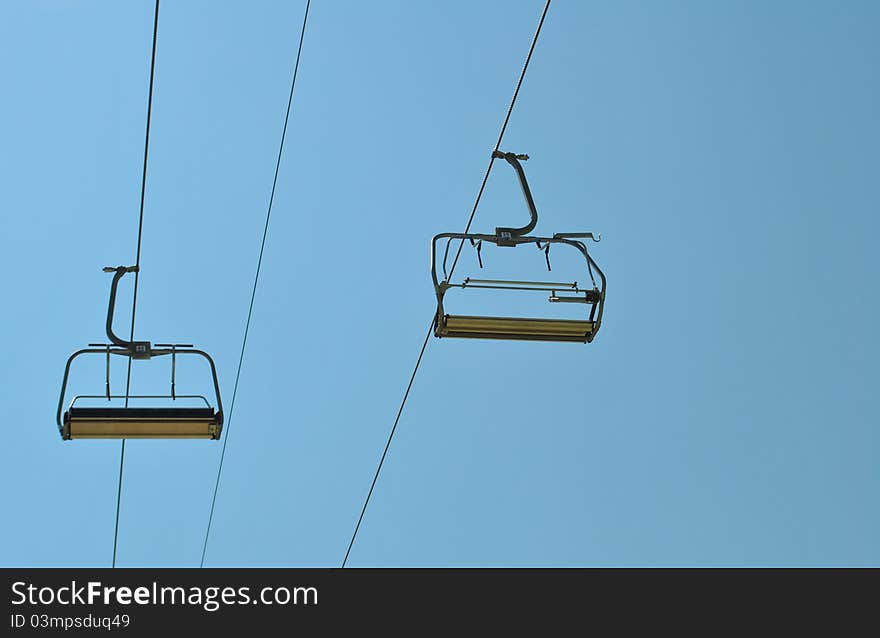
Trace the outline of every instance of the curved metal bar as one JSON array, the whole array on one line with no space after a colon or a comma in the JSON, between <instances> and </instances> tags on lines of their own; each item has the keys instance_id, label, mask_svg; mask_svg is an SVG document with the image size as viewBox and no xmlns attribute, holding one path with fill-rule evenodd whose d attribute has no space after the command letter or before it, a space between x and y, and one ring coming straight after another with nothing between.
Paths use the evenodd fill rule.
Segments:
<instances>
[{"instance_id":1,"label":"curved metal bar","mask_svg":"<svg viewBox=\"0 0 880 638\"><path fill-rule=\"evenodd\" d=\"M506 160L516 170L520 183L531 217L530 222L524 226L518 228L496 227L496 235L505 239L505 243L500 245L513 245L506 242L511 239L525 235L532 231L536 226L538 219L538 214L536 208L520 159L524 160L528 159L528 155L517 155L513 153L498 151L494 151L491 157Z\"/></svg>"},{"instance_id":2,"label":"curved metal bar","mask_svg":"<svg viewBox=\"0 0 880 638\"><path fill-rule=\"evenodd\" d=\"M114 267L105 267L103 272L114 272L114 276L112 281L111 286L106 325L106 333L109 339L113 344L131 351L134 349L134 343L123 339L117 336L113 331L113 320L118 284L122 277L129 272L137 272L137 266L128 267L122 266Z\"/></svg>"},{"instance_id":3,"label":"curved metal bar","mask_svg":"<svg viewBox=\"0 0 880 638\"><path fill-rule=\"evenodd\" d=\"M116 350L104 348L100 349L86 348L74 352L68 359L65 367L56 415L56 420L59 430L63 430L62 417L62 412L71 365L76 358L84 354L97 353L104 355L108 353L123 356L132 357L132 353L127 350ZM222 427L224 420L224 416L218 378L214 361L208 353L197 349L160 349L152 351L152 356L160 356L172 354L194 354L202 357L208 361L211 371L217 404L218 424Z\"/></svg>"},{"instance_id":4,"label":"curved metal bar","mask_svg":"<svg viewBox=\"0 0 880 638\"><path fill-rule=\"evenodd\" d=\"M587 338L588 342L592 341L600 327L603 314L606 288L606 277L604 273L589 253L584 242L574 239L558 236L550 237L537 237L531 236L511 237L509 245L532 243L536 241L568 245L577 249L584 257L588 266L593 268L599 276L600 282L598 303L591 306L590 320L594 322L594 329ZM491 242L499 246L499 241L506 241L495 235L464 233L441 233L434 236L432 240L431 259L431 273L438 304L438 308L435 321L445 314L443 310L443 298L448 288L453 287L447 280L439 281L437 277L436 264L437 242L442 239L481 240Z\"/></svg>"}]
</instances>

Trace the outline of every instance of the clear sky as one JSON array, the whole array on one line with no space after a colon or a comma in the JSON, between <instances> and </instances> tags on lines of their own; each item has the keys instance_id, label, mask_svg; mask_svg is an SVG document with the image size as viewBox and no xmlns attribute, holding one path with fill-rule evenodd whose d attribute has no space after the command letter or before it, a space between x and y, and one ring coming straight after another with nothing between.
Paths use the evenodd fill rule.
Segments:
<instances>
[{"instance_id":1,"label":"clear sky","mask_svg":"<svg viewBox=\"0 0 880 638\"><path fill-rule=\"evenodd\" d=\"M878 442L877 237L880 233L879 4L871 1L556 2L552 5L502 148L532 156L525 166L541 216L537 232L599 231L604 240L590 248L609 278L605 324L591 345L431 340L348 565L357 566L879 565ZM433 310L428 241L437 232L463 230L540 12L543 1L370 2L313 0L263 266L207 557L210 566L339 566ZM101 266L134 263L152 22L152 0L0 2L0 263L3 285L2 415L0 565L107 566L111 560L120 443L60 440L53 419L65 359L88 342L101 341L110 279ZM161 10L136 336L156 342L193 342L215 355L228 409L304 7L302 2L164 1ZM119 566L198 566L221 443L134 441L127 445L118 555ZM526 211L512 169L497 162L477 214L474 231L525 222ZM167 360L134 363L133 392L167 391ZM541 253L527 247L483 252L489 259L520 259L522 277L546 278ZM101 360L74 370L73 392L103 391ZM181 366L177 391L207 391L204 368ZM129 322L131 283L120 288L118 326ZM115 362L114 390L124 390L125 367ZM472 274L473 254L464 251L460 275Z\"/></svg>"}]
</instances>

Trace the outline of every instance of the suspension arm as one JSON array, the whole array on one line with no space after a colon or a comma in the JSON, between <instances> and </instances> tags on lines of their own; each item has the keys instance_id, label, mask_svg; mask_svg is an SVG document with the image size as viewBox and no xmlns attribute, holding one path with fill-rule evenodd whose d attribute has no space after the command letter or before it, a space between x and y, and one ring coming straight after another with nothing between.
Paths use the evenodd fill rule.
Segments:
<instances>
[{"instance_id":1,"label":"suspension arm","mask_svg":"<svg viewBox=\"0 0 880 638\"><path fill-rule=\"evenodd\" d=\"M496 235L502 240L496 243L500 246L513 246L517 244L508 241L512 238L526 235L534 229L538 220L538 215L534 201L522 166L519 160L528 160L528 155L519 155L512 153L507 153L500 151L494 151L491 157L506 160L516 170L520 183L531 217L530 221L527 225L518 228L502 227L496 227Z\"/></svg>"},{"instance_id":2,"label":"suspension arm","mask_svg":"<svg viewBox=\"0 0 880 638\"><path fill-rule=\"evenodd\" d=\"M130 272L138 273L138 266L119 266L115 268L111 267L102 268L104 272L113 272L114 276L111 285L110 295L106 325L106 333L109 340L115 345L126 350L133 358L140 359L148 359L151 355L151 347L149 341L127 341L117 336L113 331L113 320L118 283L124 275Z\"/></svg>"}]
</instances>

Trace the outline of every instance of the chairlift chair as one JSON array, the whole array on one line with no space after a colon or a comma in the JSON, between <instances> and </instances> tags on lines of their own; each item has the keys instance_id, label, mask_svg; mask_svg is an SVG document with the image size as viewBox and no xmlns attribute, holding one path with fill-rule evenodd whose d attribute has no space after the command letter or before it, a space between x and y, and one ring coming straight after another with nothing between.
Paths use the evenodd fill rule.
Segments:
<instances>
[{"instance_id":1,"label":"chairlift chair","mask_svg":"<svg viewBox=\"0 0 880 638\"><path fill-rule=\"evenodd\" d=\"M604 308L606 277L591 256L583 240L588 239L598 242L600 237L591 233L558 233L550 237L529 236L537 224L538 214L520 161L528 160L528 156L495 151L492 158L505 159L516 171L532 218L528 224L519 228L497 227L494 234L458 233L439 233L432 240L431 271L438 305L434 323L434 333L437 338L448 337L589 343L594 339L600 327ZM583 256L592 287L584 288L573 282L519 281L466 278L457 283L451 281L445 269L450 243L455 240L467 241L476 248L478 260L482 268L481 248L484 241L500 247L514 247L524 244L536 244L545 254L548 270L550 269L549 251L552 244L572 247ZM456 315L447 313L444 306L446 294L450 289L473 290L487 289L538 292L547 292L549 303L578 303L590 307L584 319L534 318ZM442 264L443 278L439 280L437 269L437 245L442 240L446 240L446 248Z\"/></svg>"},{"instance_id":2,"label":"chairlift chair","mask_svg":"<svg viewBox=\"0 0 880 638\"><path fill-rule=\"evenodd\" d=\"M206 352L193 348L192 344L152 344L148 341L126 341L114 334L112 325L118 283L125 274L137 271L138 267L104 267L104 272L113 273L106 325L106 333L110 343L104 344L94 343L73 353L66 362L56 416L56 422L63 439L119 439L138 438L161 439L220 439L223 423L223 412L218 380L214 361ZM171 389L169 395L112 395L110 388L110 365L111 355L127 357L132 360L149 360L155 357L171 355ZM73 398L67 410L63 411L63 407L71 364L78 357L86 354L100 354L106 357L105 393L100 395L78 395ZM181 395L176 392L176 370L177 356L195 355L208 361L212 375L216 401L216 408L202 395ZM126 398L126 407L87 407L75 405L82 399L100 399L108 400ZM128 399L142 399L161 400L173 404L160 407L128 407ZM175 404L178 399L201 400L205 407L181 407Z\"/></svg>"}]
</instances>

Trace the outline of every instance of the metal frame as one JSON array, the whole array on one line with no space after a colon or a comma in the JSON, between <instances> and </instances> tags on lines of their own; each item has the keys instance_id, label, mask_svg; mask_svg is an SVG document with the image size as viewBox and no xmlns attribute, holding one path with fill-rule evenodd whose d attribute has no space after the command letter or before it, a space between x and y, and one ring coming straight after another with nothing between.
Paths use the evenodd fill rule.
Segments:
<instances>
[{"instance_id":1,"label":"metal frame","mask_svg":"<svg viewBox=\"0 0 880 638\"><path fill-rule=\"evenodd\" d=\"M531 218L529 223L520 228L496 227L494 235L474 233L440 233L433 237L431 248L431 273L438 305L434 323L434 335L442 338L441 327L447 316L443 305L445 293L451 288L473 288L536 291L547 291L551 293L548 301L566 303L584 303L591 306L587 320L593 324L593 329L584 336L584 342L591 342L599 329L603 315L606 285L605 275L590 255L583 238L598 242L600 237L591 233L557 233L550 237L528 236L537 224L538 214L520 160L527 160L529 156L497 151L492 154L493 158L505 159L516 171ZM548 252L551 244L560 244L573 247L583 255L594 289L579 288L576 282L569 283L466 279L460 283L452 283L446 275L445 256L443 263L444 279L439 281L437 271L437 242L443 239L447 240L447 256L450 242L454 240L469 241L476 246L478 256L483 241L505 247L515 247L522 244L534 244ZM575 294L575 296L564 296L557 294L558 290ZM594 270L600 280L600 285L596 286ZM509 336L509 338L530 338Z\"/></svg>"},{"instance_id":2,"label":"metal frame","mask_svg":"<svg viewBox=\"0 0 880 638\"><path fill-rule=\"evenodd\" d=\"M63 377L56 415L56 421L59 431L63 431L62 414L68 379L72 362L81 355L88 354L100 354L107 355L132 356L128 350L114 349L108 346L104 348L87 348L76 351L67 360ZM204 351L196 349L188 349L168 348L166 349L151 349L151 357L159 356L189 354L203 357L210 365L217 404L217 416L218 426L223 426L223 409L216 369L213 359ZM144 398L170 398L174 400L178 397L171 397L159 395L148 395ZM93 398L98 395L82 395L73 398L69 408L77 398ZM107 392L103 398L120 398L120 395L111 395ZM188 398L202 395L182 395L178 398ZM109 389L109 380L106 385Z\"/></svg>"},{"instance_id":3,"label":"metal frame","mask_svg":"<svg viewBox=\"0 0 880 638\"><path fill-rule=\"evenodd\" d=\"M442 239L484 241L500 245L516 245L540 242L544 244L560 244L574 247L583 255L588 268L592 268L599 277L598 291L574 287L571 292L585 293L584 302L591 306L587 319L594 323L593 331L585 337L585 342L591 343L601 324L604 309L606 278L603 272L590 255L584 242L572 238L592 236L588 233L572 234L559 233L551 237L539 237L523 236L507 238L501 241L512 242L500 244L498 235L463 233L441 233L433 237L431 255L431 273L438 304L435 320L435 335L439 337L438 330L440 323L446 315L443 304L446 292L451 288L484 288L489 286L469 284L467 280L457 284L444 279L440 281L437 274L437 243ZM518 287L506 286L497 286L501 289L538 290L556 291L572 284L561 284L548 287L528 286L528 284L542 284L548 282L506 282L512 284L524 284ZM588 297L589 293L595 294Z\"/></svg>"}]
</instances>

